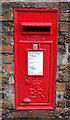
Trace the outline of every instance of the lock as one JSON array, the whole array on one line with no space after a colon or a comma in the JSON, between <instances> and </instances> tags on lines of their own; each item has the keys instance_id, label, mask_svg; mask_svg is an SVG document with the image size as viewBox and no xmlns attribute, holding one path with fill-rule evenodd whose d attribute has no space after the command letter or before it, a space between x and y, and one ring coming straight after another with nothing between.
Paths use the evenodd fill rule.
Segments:
<instances>
[{"instance_id":1,"label":"lock","mask_svg":"<svg viewBox=\"0 0 70 120\"><path fill-rule=\"evenodd\" d=\"M30 85L31 83L31 82L30 78L26 77L25 78L25 83L26 85Z\"/></svg>"},{"instance_id":2,"label":"lock","mask_svg":"<svg viewBox=\"0 0 70 120\"><path fill-rule=\"evenodd\" d=\"M56 99L55 100L56 86L56 70L57 52L58 34L58 23L59 11L56 9L15 9L14 12L14 37L15 43L14 47L15 53L14 57L15 61L15 86L19 86L17 87L15 87L15 108L18 110L46 110L51 109L52 111L55 107L55 103Z\"/></svg>"}]
</instances>

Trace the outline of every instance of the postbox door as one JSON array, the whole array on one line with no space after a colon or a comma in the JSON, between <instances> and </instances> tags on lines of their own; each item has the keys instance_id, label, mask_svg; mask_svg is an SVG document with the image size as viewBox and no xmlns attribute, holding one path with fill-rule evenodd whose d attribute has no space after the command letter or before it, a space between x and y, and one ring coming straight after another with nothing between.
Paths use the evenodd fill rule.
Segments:
<instances>
[{"instance_id":1,"label":"postbox door","mask_svg":"<svg viewBox=\"0 0 70 120\"><path fill-rule=\"evenodd\" d=\"M20 48L19 53L20 51L19 56L20 54L19 58L19 62L20 66L19 65L20 73L20 101L21 105L27 106L30 105L45 105L49 103L49 89L50 91L49 87L50 83L49 79L50 75L50 63L51 57L50 59L51 53L51 44L49 43L39 43L37 44L37 48L34 48L35 43L28 43L20 42Z\"/></svg>"},{"instance_id":2,"label":"postbox door","mask_svg":"<svg viewBox=\"0 0 70 120\"><path fill-rule=\"evenodd\" d=\"M15 53L14 51L15 60L15 84L15 105L17 110L28 110L33 109L31 110L40 109L54 109L55 107L55 103L56 79L56 59L57 55L58 31L58 13L59 13L57 9L15 9L14 14L15 12L14 19L14 35L15 43L14 47Z\"/></svg>"}]
</instances>

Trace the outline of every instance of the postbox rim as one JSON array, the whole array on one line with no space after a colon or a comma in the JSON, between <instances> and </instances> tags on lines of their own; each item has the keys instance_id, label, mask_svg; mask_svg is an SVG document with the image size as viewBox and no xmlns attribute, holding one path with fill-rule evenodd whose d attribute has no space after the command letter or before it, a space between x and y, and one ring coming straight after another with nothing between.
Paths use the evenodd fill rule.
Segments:
<instances>
[{"instance_id":1,"label":"postbox rim","mask_svg":"<svg viewBox=\"0 0 70 120\"><path fill-rule=\"evenodd\" d=\"M26 11L31 12L29 11L34 12L35 10L35 12L39 11L37 12L59 12L59 9L41 9L40 8L38 9L39 8L35 9L30 8L32 9L29 9L25 8L27 9L23 8L15 8L14 11L24 11L28 12Z\"/></svg>"}]
</instances>

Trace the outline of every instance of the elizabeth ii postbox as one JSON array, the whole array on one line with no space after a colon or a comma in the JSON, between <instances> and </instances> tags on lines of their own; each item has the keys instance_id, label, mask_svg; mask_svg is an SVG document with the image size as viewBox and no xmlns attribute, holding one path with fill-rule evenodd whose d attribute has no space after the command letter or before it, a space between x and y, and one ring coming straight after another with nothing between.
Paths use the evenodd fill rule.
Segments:
<instances>
[{"instance_id":1,"label":"elizabeth ii postbox","mask_svg":"<svg viewBox=\"0 0 70 120\"><path fill-rule=\"evenodd\" d=\"M56 64L57 52L58 34L58 10L56 9L15 9L14 12L14 35L15 43L14 47L15 53L14 57L15 63L15 106L17 110L26 110L47 109L54 109L55 107L55 100L56 82Z\"/></svg>"}]
</instances>

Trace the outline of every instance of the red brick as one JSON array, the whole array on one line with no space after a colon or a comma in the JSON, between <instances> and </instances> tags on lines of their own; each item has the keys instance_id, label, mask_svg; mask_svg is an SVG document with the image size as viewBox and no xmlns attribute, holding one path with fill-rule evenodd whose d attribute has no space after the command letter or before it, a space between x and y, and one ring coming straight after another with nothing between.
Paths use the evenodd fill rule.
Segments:
<instances>
[{"instance_id":1,"label":"red brick","mask_svg":"<svg viewBox=\"0 0 70 120\"><path fill-rule=\"evenodd\" d=\"M70 100L67 100L66 103L66 107L69 108L70 108Z\"/></svg>"},{"instance_id":2,"label":"red brick","mask_svg":"<svg viewBox=\"0 0 70 120\"><path fill-rule=\"evenodd\" d=\"M58 8L59 4L59 2L19 2L21 3L15 2L11 2L13 3L9 3L9 7L15 8L18 7L31 8L31 7L40 8ZM4 9L5 4L4 2L3 7Z\"/></svg>"},{"instance_id":3,"label":"red brick","mask_svg":"<svg viewBox=\"0 0 70 120\"><path fill-rule=\"evenodd\" d=\"M9 33L13 32L13 22L6 21L2 23L2 32L5 33L5 32L8 33L9 31Z\"/></svg>"},{"instance_id":4,"label":"red brick","mask_svg":"<svg viewBox=\"0 0 70 120\"><path fill-rule=\"evenodd\" d=\"M5 63L13 63L13 55L3 55L2 58L2 62Z\"/></svg>"},{"instance_id":5,"label":"red brick","mask_svg":"<svg viewBox=\"0 0 70 120\"><path fill-rule=\"evenodd\" d=\"M70 13L67 13L63 12L65 13L60 13L60 21L70 21L69 14Z\"/></svg>"},{"instance_id":6,"label":"red brick","mask_svg":"<svg viewBox=\"0 0 70 120\"><path fill-rule=\"evenodd\" d=\"M7 118L9 113L9 111L7 109L6 111L2 111L2 118Z\"/></svg>"},{"instance_id":7,"label":"red brick","mask_svg":"<svg viewBox=\"0 0 70 120\"><path fill-rule=\"evenodd\" d=\"M9 113L9 110L3 111L5 110L1 111L0 112L2 112L2 115L5 114Z\"/></svg>"},{"instance_id":8,"label":"red brick","mask_svg":"<svg viewBox=\"0 0 70 120\"><path fill-rule=\"evenodd\" d=\"M58 37L59 39L57 40L61 43L65 42L64 41L64 36L63 35L59 35Z\"/></svg>"},{"instance_id":9,"label":"red brick","mask_svg":"<svg viewBox=\"0 0 70 120\"><path fill-rule=\"evenodd\" d=\"M5 43L11 43L12 42L12 38L14 38L10 35L8 35L3 33L2 36L2 42Z\"/></svg>"},{"instance_id":10,"label":"red brick","mask_svg":"<svg viewBox=\"0 0 70 120\"><path fill-rule=\"evenodd\" d=\"M2 16L0 16L0 21L13 21L13 10L9 9L11 10L7 9L3 9L2 14Z\"/></svg>"},{"instance_id":11,"label":"red brick","mask_svg":"<svg viewBox=\"0 0 70 120\"><path fill-rule=\"evenodd\" d=\"M2 53L13 53L13 46L11 45L3 45L2 48Z\"/></svg>"},{"instance_id":12,"label":"red brick","mask_svg":"<svg viewBox=\"0 0 70 120\"><path fill-rule=\"evenodd\" d=\"M9 7L15 8L18 7L23 7L23 2L9 2Z\"/></svg>"},{"instance_id":13,"label":"red brick","mask_svg":"<svg viewBox=\"0 0 70 120\"><path fill-rule=\"evenodd\" d=\"M58 47L58 51L63 54L65 54L66 50L64 45L59 45Z\"/></svg>"},{"instance_id":14,"label":"red brick","mask_svg":"<svg viewBox=\"0 0 70 120\"><path fill-rule=\"evenodd\" d=\"M59 2L47 2L48 7L51 8L58 8L59 6Z\"/></svg>"},{"instance_id":15,"label":"red brick","mask_svg":"<svg viewBox=\"0 0 70 120\"><path fill-rule=\"evenodd\" d=\"M64 38L64 42L69 43L70 43L70 35L69 34L65 34Z\"/></svg>"},{"instance_id":16,"label":"red brick","mask_svg":"<svg viewBox=\"0 0 70 120\"><path fill-rule=\"evenodd\" d=\"M66 23L60 23L60 31L63 32L69 32L70 26L70 24Z\"/></svg>"},{"instance_id":17,"label":"red brick","mask_svg":"<svg viewBox=\"0 0 70 120\"><path fill-rule=\"evenodd\" d=\"M58 75L60 76L59 77L58 81L62 82L63 81L69 81L70 79L70 77L68 73L62 73Z\"/></svg>"},{"instance_id":18,"label":"red brick","mask_svg":"<svg viewBox=\"0 0 70 120\"><path fill-rule=\"evenodd\" d=\"M38 111L40 110L36 110L32 111L28 111L28 116L31 117L36 117L34 116L39 117L52 117L53 115L53 111L45 111L47 110L43 111L45 110Z\"/></svg>"},{"instance_id":19,"label":"red brick","mask_svg":"<svg viewBox=\"0 0 70 120\"><path fill-rule=\"evenodd\" d=\"M2 77L2 81L3 83L7 83L9 79L9 76L7 76L3 75Z\"/></svg>"},{"instance_id":20,"label":"red brick","mask_svg":"<svg viewBox=\"0 0 70 120\"><path fill-rule=\"evenodd\" d=\"M9 84L11 85L7 84L9 85L5 84L3 86L4 90L10 91L14 92L14 84Z\"/></svg>"},{"instance_id":21,"label":"red brick","mask_svg":"<svg viewBox=\"0 0 70 120\"><path fill-rule=\"evenodd\" d=\"M65 91L66 85L65 87L65 83L58 83L57 86L57 90L60 91Z\"/></svg>"},{"instance_id":22,"label":"red brick","mask_svg":"<svg viewBox=\"0 0 70 120\"><path fill-rule=\"evenodd\" d=\"M13 111L12 114L13 117L18 118L23 117L27 117L27 111Z\"/></svg>"},{"instance_id":23,"label":"red brick","mask_svg":"<svg viewBox=\"0 0 70 120\"><path fill-rule=\"evenodd\" d=\"M67 2L60 2L60 10L66 10L67 8Z\"/></svg>"},{"instance_id":24,"label":"red brick","mask_svg":"<svg viewBox=\"0 0 70 120\"><path fill-rule=\"evenodd\" d=\"M3 27L3 32L10 32L10 27L6 26Z\"/></svg>"},{"instance_id":25,"label":"red brick","mask_svg":"<svg viewBox=\"0 0 70 120\"><path fill-rule=\"evenodd\" d=\"M33 3L33 5L31 5L31 2L28 3L30 4L26 3L25 3L24 7L26 4L26 6L30 5L29 6L33 6L37 8L58 8L59 4L59 2L41 2L37 3L39 2Z\"/></svg>"},{"instance_id":26,"label":"red brick","mask_svg":"<svg viewBox=\"0 0 70 120\"><path fill-rule=\"evenodd\" d=\"M59 109L57 110L58 112L58 118L60 116L64 117L68 116L69 118L70 114L70 109ZM66 119L68 120L67 117ZM63 119L65 120L65 118Z\"/></svg>"},{"instance_id":27,"label":"red brick","mask_svg":"<svg viewBox=\"0 0 70 120\"><path fill-rule=\"evenodd\" d=\"M12 69L12 65L10 64L4 64L4 72L9 73L13 73Z\"/></svg>"},{"instance_id":28,"label":"red brick","mask_svg":"<svg viewBox=\"0 0 70 120\"><path fill-rule=\"evenodd\" d=\"M6 7L5 8L9 6L9 2L4 0L4 1L0 3L2 3L2 7Z\"/></svg>"},{"instance_id":29,"label":"red brick","mask_svg":"<svg viewBox=\"0 0 70 120\"><path fill-rule=\"evenodd\" d=\"M13 109L13 105L8 101L4 100L2 102L2 108L7 109Z\"/></svg>"},{"instance_id":30,"label":"red brick","mask_svg":"<svg viewBox=\"0 0 70 120\"><path fill-rule=\"evenodd\" d=\"M60 65L59 67L59 71L65 71L69 72L70 70L70 65Z\"/></svg>"},{"instance_id":31,"label":"red brick","mask_svg":"<svg viewBox=\"0 0 70 120\"><path fill-rule=\"evenodd\" d=\"M66 105L66 101L58 101L57 103L57 107L59 107L64 108Z\"/></svg>"},{"instance_id":32,"label":"red brick","mask_svg":"<svg viewBox=\"0 0 70 120\"><path fill-rule=\"evenodd\" d=\"M8 11L2 11L2 14L0 16L0 21L12 21L13 19L13 13L10 9L10 11L6 10Z\"/></svg>"}]
</instances>

